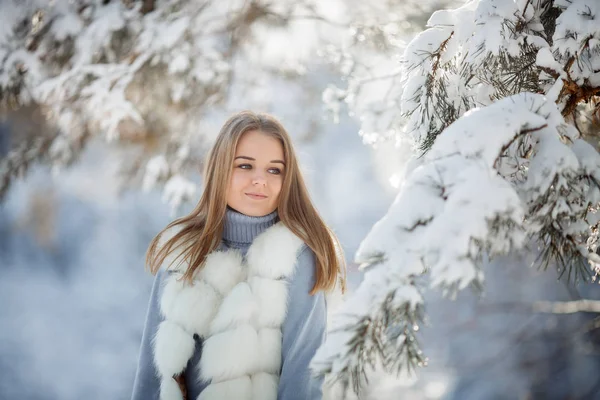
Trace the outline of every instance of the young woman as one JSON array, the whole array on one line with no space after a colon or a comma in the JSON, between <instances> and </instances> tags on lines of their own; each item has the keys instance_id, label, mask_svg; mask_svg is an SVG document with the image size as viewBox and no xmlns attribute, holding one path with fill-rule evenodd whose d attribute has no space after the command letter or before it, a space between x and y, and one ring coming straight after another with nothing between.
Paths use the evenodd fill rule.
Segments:
<instances>
[{"instance_id":1,"label":"young woman","mask_svg":"<svg viewBox=\"0 0 600 400\"><path fill-rule=\"evenodd\" d=\"M345 266L338 240L320 217L309 198L288 133L278 121L269 115L242 112L232 116L223 126L209 155L204 174L205 189L197 206L189 215L172 222L151 241L147 254L147 266L156 276L150 299L133 393L132 400L177 399L223 400L316 400L322 397L322 381L311 376L308 364L325 338L327 306L324 293L334 289L339 281L343 292L345 285Z\"/></svg>"}]
</instances>

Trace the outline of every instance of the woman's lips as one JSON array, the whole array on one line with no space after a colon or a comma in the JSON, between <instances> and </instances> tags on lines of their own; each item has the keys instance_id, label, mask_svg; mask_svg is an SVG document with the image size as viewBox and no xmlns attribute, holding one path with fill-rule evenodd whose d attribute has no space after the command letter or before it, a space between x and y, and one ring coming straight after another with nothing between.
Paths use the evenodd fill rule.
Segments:
<instances>
[{"instance_id":1,"label":"woman's lips","mask_svg":"<svg viewBox=\"0 0 600 400\"><path fill-rule=\"evenodd\" d=\"M247 196L253 199L260 200L266 199L268 197L265 195L250 193L245 193Z\"/></svg>"}]
</instances>

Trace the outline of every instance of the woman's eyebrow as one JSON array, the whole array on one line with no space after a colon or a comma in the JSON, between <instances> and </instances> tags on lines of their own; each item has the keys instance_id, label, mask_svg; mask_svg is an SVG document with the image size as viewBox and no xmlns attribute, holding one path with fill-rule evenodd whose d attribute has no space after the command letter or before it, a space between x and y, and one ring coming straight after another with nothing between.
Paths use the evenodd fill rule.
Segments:
<instances>
[{"instance_id":1,"label":"woman's eyebrow","mask_svg":"<svg viewBox=\"0 0 600 400\"><path fill-rule=\"evenodd\" d=\"M255 161L255 158L250 157L246 156L236 156L234 160L240 159L245 159L253 161ZM284 165L285 167L285 162L281 160L272 160L269 162L274 163L279 163Z\"/></svg>"}]
</instances>

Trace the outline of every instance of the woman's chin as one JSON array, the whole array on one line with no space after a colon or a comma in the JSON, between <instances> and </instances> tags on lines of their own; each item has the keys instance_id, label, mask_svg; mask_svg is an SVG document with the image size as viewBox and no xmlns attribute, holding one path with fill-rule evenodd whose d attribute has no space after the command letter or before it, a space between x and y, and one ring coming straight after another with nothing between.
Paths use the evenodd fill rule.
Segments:
<instances>
[{"instance_id":1,"label":"woman's chin","mask_svg":"<svg viewBox=\"0 0 600 400\"><path fill-rule=\"evenodd\" d=\"M265 207L258 207L255 205L243 205L233 206L229 205L229 207L242 214L253 217L260 217L265 216L275 211L275 208L273 209Z\"/></svg>"}]
</instances>

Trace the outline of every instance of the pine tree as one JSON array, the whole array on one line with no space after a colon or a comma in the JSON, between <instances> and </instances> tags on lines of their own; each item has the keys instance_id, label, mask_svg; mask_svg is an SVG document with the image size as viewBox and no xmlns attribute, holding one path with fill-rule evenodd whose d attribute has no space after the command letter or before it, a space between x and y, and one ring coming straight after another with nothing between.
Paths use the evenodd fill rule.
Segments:
<instances>
[{"instance_id":1,"label":"pine tree","mask_svg":"<svg viewBox=\"0 0 600 400\"><path fill-rule=\"evenodd\" d=\"M314 47L325 37L334 37L347 23L332 18L313 0L292 1L118 0L8 0L0 3L0 115L29 106L38 109L46 126L33 136L16 133L9 152L0 163L0 197L5 194L13 180L24 173L33 162L43 162L57 169L75 163L93 139L106 142L115 149L113 153L120 152L122 187L163 188L166 201L175 207L192 198L197 186L194 181L207 148L219 127L208 122L212 118L221 121L233 110L250 107L264 109L268 100L260 98L266 84L300 82L305 99L299 98L297 107L319 107L319 93L303 82ZM309 129L298 116L297 130ZM300 36L305 47L291 48Z\"/></svg>"},{"instance_id":2,"label":"pine tree","mask_svg":"<svg viewBox=\"0 0 600 400\"><path fill-rule=\"evenodd\" d=\"M344 101L357 109L364 121L363 135L369 143L410 140L419 155L386 215L374 226L356 253L356 261L368 269L362 284L337 314L333 331L312 362L317 373L357 390L369 369L380 363L389 371L412 370L427 363L415 335L424 317L422 286L428 283L450 296L467 287L481 289L484 278L481 266L484 258L521 251L539 252L540 266L556 265L560 275L565 274L573 281L590 279L600 268L599 243L600 167L598 119L600 115L600 3L594 0L473 0L456 9L436 11L427 22L428 29L418 34L405 48L401 67L381 77L389 86L384 100L359 105L358 94L373 78L349 73L347 89L331 88L330 108L340 110L335 101Z\"/></svg>"}]
</instances>

